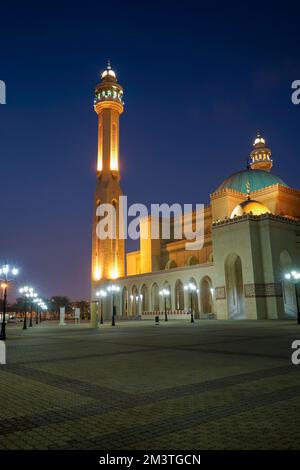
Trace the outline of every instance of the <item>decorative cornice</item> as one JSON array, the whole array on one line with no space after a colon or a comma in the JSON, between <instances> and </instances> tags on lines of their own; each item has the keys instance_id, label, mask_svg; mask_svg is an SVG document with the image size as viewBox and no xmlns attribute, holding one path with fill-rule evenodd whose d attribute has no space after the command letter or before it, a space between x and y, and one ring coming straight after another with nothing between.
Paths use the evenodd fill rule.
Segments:
<instances>
[{"instance_id":1,"label":"decorative cornice","mask_svg":"<svg viewBox=\"0 0 300 470\"><path fill-rule=\"evenodd\" d=\"M289 193L293 193L299 195L300 197L300 190L298 189L291 188L280 184L279 183L275 183L275 184L259 189L260 190L251 191L251 196L254 195L259 195L264 193L265 192L271 192L277 189L278 190ZM210 194L210 198L213 199L227 195L231 195L237 197L241 197L246 198L247 195L245 193L237 191L233 189L229 188L224 188L219 191L216 191Z\"/></svg>"},{"instance_id":2,"label":"decorative cornice","mask_svg":"<svg viewBox=\"0 0 300 470\"><path fill-rule=\"evenodd\" d=\"M116 278L116 282L120 281L129 280L137 278L142 278L160 275L164 274L167 275L173 272L178 272L187 270L200 269L214 266L214 263L200 263L202 264L197 264L189 266L183 266L175 268L167 269L168 270L163 269L161 270L144 273L142 273L134 275L121 277L117 279Z\"/></svg>"},{"instance_id":3,"label":"decorative cornice","mask_svg":"<svg viewBox=\"0 0 300 470\"><path fill-rule=\"evenodd\" d=\"M300 224L300 220L296 220L288 217L278 215L267 213L265 214L258 215L250 214L243 214L243 215L232 218L227 218L223 220L217 221L212 223L212 228L217 228L221 226L234 224L238 222L241 222L247 220L255 221L270 220L279 221L293 224L298 225Z\"/></svg>"}]
</instances>

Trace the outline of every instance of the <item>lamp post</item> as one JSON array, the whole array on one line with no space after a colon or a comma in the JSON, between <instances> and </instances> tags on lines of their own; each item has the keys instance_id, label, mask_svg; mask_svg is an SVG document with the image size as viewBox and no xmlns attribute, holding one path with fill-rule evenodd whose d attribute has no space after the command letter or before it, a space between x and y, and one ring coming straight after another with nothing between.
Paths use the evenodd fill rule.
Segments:
<instances>
[{"instance_id":1,"label":"lamp post","mask_svg":"<svg viewBox=\"0 0 300 470\"><path fill-rule=\"evenodd\" d=\"M170 291L169 290L164 288L158 293L163 297L164 301L165 318L165 321L168 321L167 310L167 299L170 295Z\"/></svg>"},{"instance_id":2,"label":"lamp post","mask_svg":"<svg viewBox=\"0 0 300 470\"><path fill-rule=\"evenodd\" d=\"M112 294L112 302L113 306L112 317L112 326L115 326L115 321L116 309L114 301L115 299L115 294L120 291L120 287L114 284L111 284L113 285L107 287L107 292L111 294Z\"/></svg>"},{"instance_id":3,"label":"lamp post","mask_svg":"<svg viewBox=\"0 0 300 470\"><path fill-rule=\"evenodd\" d=\"M6 340L6 323L5 316L6 318L7 296L7 289L9 282L13 281L17 275L18 273L18 269L14 267L12 268L11 269L9 265L5 264L0 269L0 280L2 281L1 286L3 290L3 314L1 328L0 339L2 340Z\"/></svg>"},{"instance_id":4,"label":"lamp post","mask_svg":"<svg viewBox=\"0 0 300 470\"><path fill-rule=\"evenodd\" d=\"M30 314L29 327L32 327L33 326L32 321L32 304L30 300L31 300L31 296L32 294L33 293L29 292L25 294L27 299L28 299L27 301L29 305L30 309Z\"/></svg>"},{"instance_id":5,"label":"lamp post","mask_svg":"<svg viewBox=\"0 0 300 470\"><path fill-rule=\"evenodd\" d=\"M107 292L105 290L101 289L100 291L96 292L96 296L100 298L100 324L102 324L104 323L103 318L103 299L107 296Z\"/></svg>"},{"instance_id":6,"label":"lamp post","mask_svg":"<svg viewBox=\"0 0 300 470\"><path fill-rule=\"evenodd\" d=\"M297 286L300 281L300 272L294 270L290 272L285 274L285 279L293 281L295 288L296 303L297 309L297 324L300 324L300 310L298 297Z\"/></svg>"},{"instance_id":7,"label":"lamp post","mask_svg":"<svg viewBox=\"0 0 300 470\"><path fill-rule=\"evenodd\" d=\"M40 324L42 320L42 312L43 310L47 310L48 308L46 304L42 301L40 304L40 315L39 313L40 320Z\"/></svg>"},{"instance_id":8,"label":"lamp post","mask_svg":"<svg viewBox=\"0 0 300 470\"><path fill-rule=\"evenodd\" d=\"M32 327L32 313L33 315L32 309L33 303L37 297L37 293L36 293L33 291L26 294L26 296L29 300L30 308L30 327ZM37 325L37 320L36 323Z\"/></svg>"},{"instance_id":9,"label":"lamp post","mask_svg":"<svg viewBox=\"0 0 300 470\"><path fill-rule=\"evenodd\" d=\"M196 285L191 282L184 286L184 288L188 293L189 291L190 297L190 303L191 319L191 323L194 323L194 314L193 297L193 293L197 291L197 289Z\"/></svg>"},{"instance_id":10,"label":"lamp post","mask_svg":"<svg viewBox=\"0 0 300 470\"><path fill-rule=\"evenodd\" d=\"M40 318L40 323L41 321L41 314L42 306L43 302L42 299L37 297L37 293L35 296L34 302L36 305L35 304L36 318L36 324L38 324Z\"/></svg>"},{"instance_id":11,"label":"lamp post","mask_svg":"<svg viewBox=\"0 0 300 470\"><path fill-rule=\"evenodd\" d=\"M28 294L33 293L33 288L28 286L25 286L21 288L20 287L19 291L22 295L24 302L24 311L25 309L24 315L23 326L23 330L27 329L27 304ZM31 325L32 327L32 322Z\"/></svg>"}]
</instances>

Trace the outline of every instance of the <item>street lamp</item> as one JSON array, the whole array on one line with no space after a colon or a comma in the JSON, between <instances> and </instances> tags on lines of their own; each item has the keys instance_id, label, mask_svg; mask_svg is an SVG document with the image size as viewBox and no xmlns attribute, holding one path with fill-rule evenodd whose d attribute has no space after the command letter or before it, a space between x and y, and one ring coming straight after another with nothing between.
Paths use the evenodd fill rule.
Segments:
<instances>
[{"instance_id":1,"label":"street lamp","mask_svg":"<svg viewBox=\"0 0 300 470\"><path fill-rule=\"evenodd\" d=\"M28 300L28 302L30 306L30 322L29 326L32 327L32 304L34 300L37 296L37 295L33 290L33 288L30 288L29 291L25 295Z\"/></svg>"},{"instance_id":2,"label":"street lamp","mask_svg":"<svg viewBox=\"0 0 300 470\"><path fill-rule=\"evenodd\" d=\"M6 337L6 322L5 317L6 317L7 295L7 289L9 282L13 281L18 274L18 269L14 267L12 269L7 263L0 268L0 276L1 286L3 290L3 314L1 328L0 339L5 341Z\"/></svg>"},{"instance_id":3,"label":"street lamp","mask_svg":"<svg viewBox=\"0 0 300 470\"><path fill-rule=\"evenodd\" d=\"M197 290L197 289L196 285L191 282L184 286L184 288L188 293L189 291L190 297L190 301L191 319L191 323L194 323L194 316L193 309L194 311L193 304L193 295Z\"/></svg>"},{"instance_id":4,"label":"street lamp","mask_svg":"<svg viewBox=\"0 0 300 470\"><path fill-rule=\"evenodd\" d=\"M25 286L21 288L20 287L19 291L22 295L24 302L24 311L25 309L24 315L23 326L23 330L27 329L27 303L28 295L26 294L29 294L33 292L33 288L28 286Z\"/></svg>"},{"instance_id":5,"label":"street lamp","mask_svg":"<svg viewBox=\"0 0 300 470\"><path fill-rule=\"evenodd\" d=\"M300 313L299 302L298 298L297 285L300 281L300 272L293 270L290 272L285 274L285 279L290 280L294 283L295 289L296 300L297 310L297 323L300 324Z\"/></svg>"},{"instance_id":6,"label":"street lamp","mask_svg":"<svg viewBox=\"0 0 300 470\"><path fill-rule=\"evenodd\" d=\"M47 305L43 302L41 302L40 307L40 324L42 320L42 310L46 310L48 309Z\"/></svg>"},{"instance_id":7,"label":"street lamp","mask_svg":"<svg viewBox=\"0 0 300 470\"><path fill-rule=\"evenodd\" d=\"M165 321L168 321L167 310L167 299L170 295L170 291L169 290L164 288L165 289L162 289L159 293L164 299L165 318Z\"/></svg>"},{"instance_id":8,"label":"street lamp","mask_svg":"<svg viewBox=\"0 0 300 470\"><path fill-rule=\"evenodd\" d=\"M107 292L106 291L101 289L100 291L96 292L96 296L100 298L100 324L103 324L103 299L107 296ZM98 302L97 303L98 305Z\"/></svg>"},{"instance_id":9,"label":"street lamp","mask_svg":"<svg viewBox=\"0 0 300 470\"><path fill-rule=\"evenodd\" d=\"M116 309L114 301L115 299L115 294L120 291L120 287L114 284L111 284L113 285L107 287L107 289L108 293L112 294L113 311L112 314L112 326L115 326L115 321Z\"/></svg>"},{"instance_id":10,"label":"street lamp","mask_svg":"<svg viewBox=\"0 0 300 470\"><path fill-rule=\"evenodd\" d=\"M36 304L35 308L36 312L36 324L38 324L39 318L41 323L41 314L43 302L42 299L37 297L37 293L35 296L34 303Z\"/></svg>"}]
</instances>

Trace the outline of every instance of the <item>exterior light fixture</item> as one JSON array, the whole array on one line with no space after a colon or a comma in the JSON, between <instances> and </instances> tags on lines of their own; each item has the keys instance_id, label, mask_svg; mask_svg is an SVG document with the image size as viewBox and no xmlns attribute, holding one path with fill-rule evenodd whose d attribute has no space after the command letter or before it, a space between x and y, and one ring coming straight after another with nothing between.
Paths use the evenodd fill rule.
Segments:
<instances>
[{"instance_id":1,"label":"exterior light fixture","mask_svg":"<svg viewBox=\"0 0 300 470\"><path fill-rule=\"evenodd\" d=\"M297 285L300 280L300 272L295 270L292 270L292 271L285 274L284 276L286 280L289 280L293 282L294 283L296 300L297 310L297 323L300 324L300 309L299 305L298 294Z\"/></svg>"},{"instance_id":2,"label":"exterior light fixture","mask_svg":"<svg viewBox=\"0 0 300 470\"><path fill-rule=\"evenodd\" d=\"M196 292L198 293L199 291L194 283L190 282L188 284L184 286L184 290L186 290L190 295L190 303L191 319L191 323L194 323L194 314L193 297L193 293Z\"/></svg>"},{"instance_id":3,"label":"exterior light fixture","mask_svg":"<svg viewBox=\"0 0 300 470\"><path fill-rule=\"evenodd\" d=\"M164 301L165 317L165 321L168 321L167 308L167 299L170 295L170 291L168 289L164 288L163 289L159 291L160 296L163 297Z\"/></svg>"},{"instance_id":4,"label":"exterior light fixture","mask_svg":"<svg viewBox=\"0 0 300 470\"><path fill-rule=\"evenodd\" d=\"M6 318L7 298L7 288L10 282L14 280L18 273L18 269L14 267L11 270L8 264L4 264L0 269L0 276L1 286L3 290L3 312L1 328L0 337L1 340L6 340Z\"/></svg>"}]
</instances>

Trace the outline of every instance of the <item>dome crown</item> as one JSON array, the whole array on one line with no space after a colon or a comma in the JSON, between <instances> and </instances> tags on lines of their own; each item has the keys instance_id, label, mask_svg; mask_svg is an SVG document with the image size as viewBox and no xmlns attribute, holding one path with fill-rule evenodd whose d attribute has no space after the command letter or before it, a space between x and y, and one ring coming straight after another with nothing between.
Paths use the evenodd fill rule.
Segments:
<instances>
[{"instance_id":1,"label":"dome crown","mask_svg":"<svg viewBox=\"0 0 300 470\"><path fill-rule=\"evenodd\" d=\"M271 157L272 153L270 149L266 147L266 143L265 139L261 136L260 132L257 132L257 135L253 143L254 148L250 154L251 161L250 165L251 169L256 169L261 170L270 171L273 165Z\"/></svg>"},{"instance_id":2,"label":"dome crown","mask_svg":"<svg viewBox=\"0 0 300 470\"><path fill-rule=\"evenodd\" d=\"M115 73L112 69L110 62L108 59L106 68L101 74L101 79L105 81L117 81L117 78Z\"/></svg>"}]
</instances>

